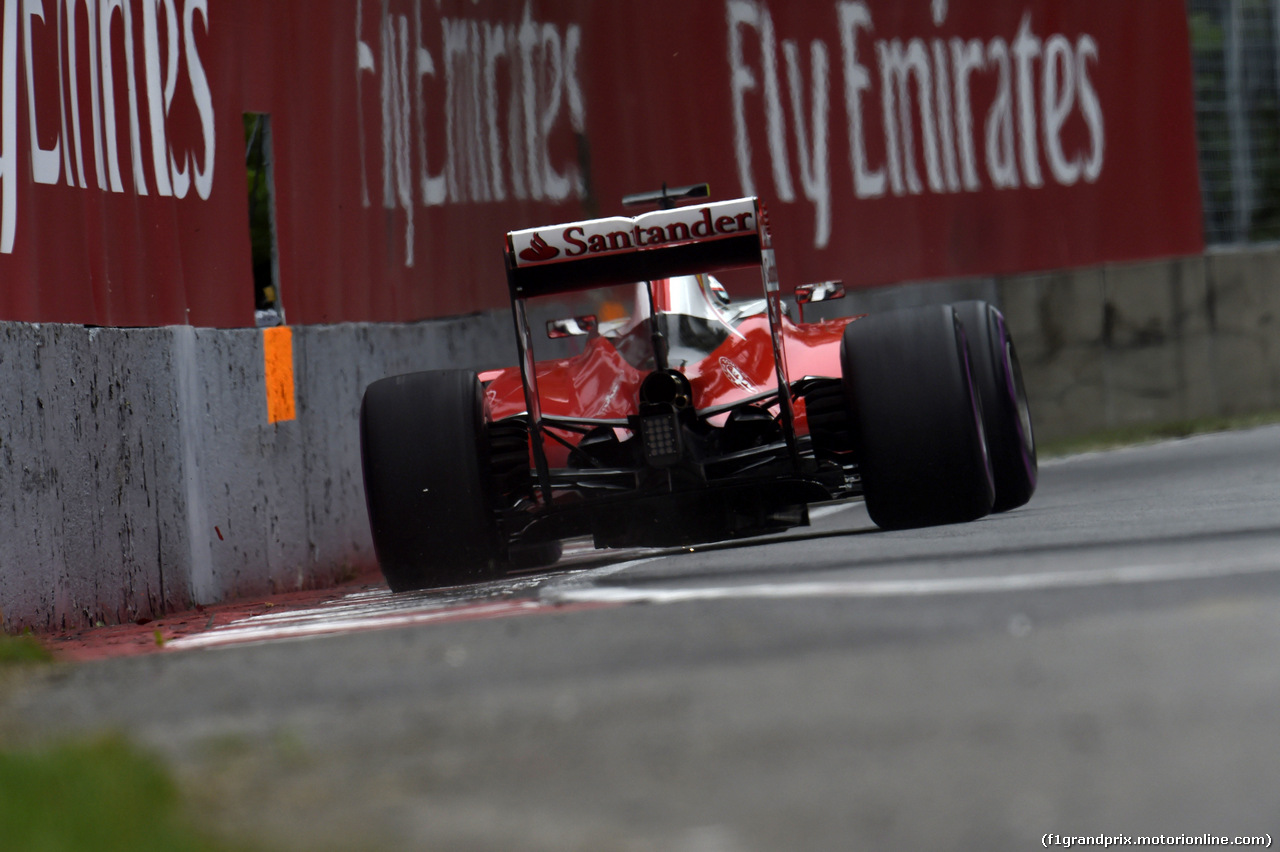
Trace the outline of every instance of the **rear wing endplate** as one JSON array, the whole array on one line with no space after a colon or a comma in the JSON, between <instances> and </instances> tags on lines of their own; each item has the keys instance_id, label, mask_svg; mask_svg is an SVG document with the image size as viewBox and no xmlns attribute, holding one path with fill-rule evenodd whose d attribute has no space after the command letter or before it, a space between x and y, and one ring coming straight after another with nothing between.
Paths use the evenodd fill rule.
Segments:
<instances>
[{"instance_id":1,"label":"rear wing endplate","mask_svg":"<svg viewBox=\"0 0 1280 852\"><path fill-rule=\"evenodd\" d=\"M632 218L611 217L508 232L506 240L506 264L511 297L516 299L749 266L761 266L768 239L757 198L747 198L655 211Z\"/></svg>"}]
</instances>

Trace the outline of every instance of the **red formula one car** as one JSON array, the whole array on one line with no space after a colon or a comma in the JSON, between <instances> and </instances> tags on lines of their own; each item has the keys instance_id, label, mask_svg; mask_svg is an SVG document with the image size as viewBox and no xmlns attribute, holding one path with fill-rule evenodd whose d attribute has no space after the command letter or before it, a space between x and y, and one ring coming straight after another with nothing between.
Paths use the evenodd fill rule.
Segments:
<instances>
[{"instance_id":1,"label":"red formula one car","mask_svg":"<svg viewBox=\"0 0 1280 852\"><path fill-rule=\"evenodd\" d=\"M782 299L764 209L755 197L707 203L705 185L631 196L623 202L661 207L634 218L614 217L509 232L506 259L520 365L482 375L470 370L429 371L387 378L368 386L361 412L361 442L367 502L377 558L393 591L469 582L505 570L555 562L563 539L590 535L597 547L673 546L775 532L807 523L809 504L861 497L877 526L895 529L968 521L1024 504L1034 492L1038 472L1032 429L1015 350L1000 312L982 301L804 323L803 305L844 294L838 281L795 288L799 322L793 322ZM539 361L529 320L532 304L547 297L595 304L597 310L547 322L548 336L577 346L577 353ZM712 273L753 266L762 274L763 299L734 304Z\"/></svg>"}]
</instances>

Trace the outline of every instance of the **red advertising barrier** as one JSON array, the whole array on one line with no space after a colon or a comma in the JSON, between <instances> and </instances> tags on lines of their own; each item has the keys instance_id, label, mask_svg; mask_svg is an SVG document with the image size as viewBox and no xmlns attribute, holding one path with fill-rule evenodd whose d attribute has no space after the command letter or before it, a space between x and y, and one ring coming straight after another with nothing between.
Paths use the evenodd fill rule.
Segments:
<instances>
[{"instance_id":1,"label":"red advertising barrier","mask_svg":"<svg viewBox=\"0 0 1280 852\"><path fill-rule=\"evenodd\" d=\"M1203 249L1185 9L1167 0L1062 3L1037 0L652 1L645 4L469 0L0 0L0 319L115 325L250 325L255 318L246 174L245 113L269 114L275 256L281 305L291 323L400 320L465 313L506 304L501 238L507 230L617 213L624 193L709 180L716 199L758 193L768 205L784 283L841 277L851 286L1054 268L1197 252Z\"/></svg>"}]
</instances>

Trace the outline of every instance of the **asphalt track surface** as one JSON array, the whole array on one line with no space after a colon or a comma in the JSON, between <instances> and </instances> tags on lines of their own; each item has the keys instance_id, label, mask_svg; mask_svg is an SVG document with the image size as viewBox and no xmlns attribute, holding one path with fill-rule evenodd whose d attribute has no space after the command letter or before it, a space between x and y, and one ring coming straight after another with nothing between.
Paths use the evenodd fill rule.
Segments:
<instances>
[{"instance_id":1,"label":"asphalt track surface","mask_svg":"<svg viewBox=\"0 0 1280 852\"><path fill-rule=\"evenodd\" d=\"M264 839L274 848L734 852L741 850L1030 849L1047 836L1275 836L1280 833L1280 426L1062 459L1042 465L1040 490L1028 507L967 525L894 533L876 532L859 506L821 508L812 528L764 540L673 551L571 555L558 571L436 593L397 595L372 587L308 608L287 607L176 637L159 653L60 666L0 690L0 732L13 739L117 729L167 756L205 820L224 829Z\"/></svg>"}]
</instances>

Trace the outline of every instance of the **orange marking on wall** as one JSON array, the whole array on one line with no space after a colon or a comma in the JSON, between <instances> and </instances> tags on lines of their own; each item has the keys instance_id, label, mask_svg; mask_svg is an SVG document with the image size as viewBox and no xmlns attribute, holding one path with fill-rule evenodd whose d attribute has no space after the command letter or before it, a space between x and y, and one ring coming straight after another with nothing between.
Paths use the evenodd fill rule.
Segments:
<instances>
[{"instance_id":1,"label":"orange marking on wall","mask_svg":"<svg viewBox=\"0 0 1280 852\"><path fill-rule=\"evenodd\" d=\"M268 423L295 420L296 413L292 337L291 329L285 325L263 329L264 364Z\"/></svg>"}]
</instances>

